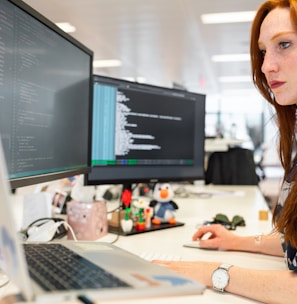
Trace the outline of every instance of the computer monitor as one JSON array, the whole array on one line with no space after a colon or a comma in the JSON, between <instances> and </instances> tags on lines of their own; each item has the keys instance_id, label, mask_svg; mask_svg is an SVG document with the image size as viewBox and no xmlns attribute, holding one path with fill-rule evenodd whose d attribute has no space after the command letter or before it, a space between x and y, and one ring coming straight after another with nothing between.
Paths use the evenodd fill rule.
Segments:
<instances>
[{"instance_id":1,"label":"computer monitor","mask_svg":"<svg viewBox=\"0 0 297 304\"><path fill-rule=\"evenodd\" d=\"M92 148L92 167L85 180L87 185L114 184L122 184L128 188L132 184L144 183L192 181L204 179L204 138L205 116L205 95L175 89L143 84L102 76L94 75L93 109Z\"/></svg>"},{"instance_id":2,"label":"computer monitor","mask_svg":"<svg viewBox=\"0 0 297 304\"><path fill-rule=\"evenodd\" d=\"M88 173L90 166L90 126L92 99L92 70L93 52L75 39L61 30L54 24L20 0L1 0L0 6L0 131L7 163L9 179L13 189L20 187L76 175Z\"/></svg>"}]
</instances>

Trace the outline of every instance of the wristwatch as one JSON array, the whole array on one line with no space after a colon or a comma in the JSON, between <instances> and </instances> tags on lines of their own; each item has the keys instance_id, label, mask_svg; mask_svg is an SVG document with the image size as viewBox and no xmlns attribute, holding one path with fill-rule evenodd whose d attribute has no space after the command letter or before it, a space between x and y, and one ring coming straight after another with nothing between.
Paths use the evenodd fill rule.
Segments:
<instances>
[{"instance_id":1,"label":"wristwatch","mask_svg":"<svg viewBox=\"0 0 297 304\"><path fill-rule=\"evenodd\" d=\"M212 281L213 287L214 289L219 291L224 292L225 288L228 286L230 278L228 271L233 265L229 264L222 264L213 272L212 277Z\"/></svg>"}]
</instances>

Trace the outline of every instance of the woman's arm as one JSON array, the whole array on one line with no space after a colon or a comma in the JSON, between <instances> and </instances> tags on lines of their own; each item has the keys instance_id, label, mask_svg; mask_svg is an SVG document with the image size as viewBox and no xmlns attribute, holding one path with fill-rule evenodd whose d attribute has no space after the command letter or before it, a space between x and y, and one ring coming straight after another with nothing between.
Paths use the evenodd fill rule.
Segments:
<instances>
[{"instance_id":1,"label":"woman's arm","mask_svg":"<svg viewBox=\"0 0 297 304\"><path fill-rule=\"evenodd\" d=\"M228 292L266 303L294 303L297 296L296 286L297 282L297 274L288 270L260 270L250 269L234 266L229 269L230 280L226 290ZM252 236L239 236L228 230L219 224L214 224L200 227L193 236L192 239L200 243L200 247L215 248L225 250L230 250L254 252L278 256L283 256L279 234L275 233L266 235ZM155 263L164 265L171 269L200 282L211 288L213 283L211 280L212 274L222 263L199 261L153 261ZM212 235L207 239L202 239L206 232Z\"/></svg>"},{"instance_id":2,"label":"woman's arm","mask_svg":"<svg viewBox=\"0 0 297 304\"><path fill-rule=\"evenodd\" d=\"M238 237L235 241L233 250L253 252L256 252L269 255L278 256L284 256L284 254L281 246L280 237L277 233L271 233L273 234L263 235L259 235L243 237Z\"/></svg>"},{"instance_id":3,"label":"woman's arm","mask_svg":"<svg viewBox=\"0 0 297 304\"><path fill-rule=\"evenodd\" d=\"M234 266L229 269L230 281L225 291L265 303L273 303L290 304L296 302L297 293L296 289L297 279L297 274L288 270L260 270L250 269ZM163 265L183 275L198 281L209 287L212 287L211 277L213 272L221 263L200 261L154 261L154 263Z\"/></svg>"},{"instance_id":4,"label":"woman's arm","mask_svg":"<svg viewBox=\"0 0 297 304\"><path fill-rule=\"evenodd\" d=\"M251 252L257 252L270 255L279 256L283 256L283 252L282 249L279 235L276 233L266 235L248 236L239 236L228 230L219 224L201 226L193 236L191 239L199 241L201 247L210 248L214 248L226 250L246 251ZM203 241L203 236L207 233L211 233L211 237Z\"/></svg>"}]
</instances>

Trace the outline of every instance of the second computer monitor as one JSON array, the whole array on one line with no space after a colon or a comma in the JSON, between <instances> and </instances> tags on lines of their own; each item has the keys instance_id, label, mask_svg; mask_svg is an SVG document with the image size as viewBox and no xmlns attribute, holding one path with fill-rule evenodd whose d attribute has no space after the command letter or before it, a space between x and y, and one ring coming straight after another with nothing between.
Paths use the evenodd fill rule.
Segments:
<instances>
[{"instance_id":1,"label":"second computer monitor","mask_svg":"<svg viewBox=\"0 0 297 304\"><path fill-rule=\"evenodd\" d=\"M90 185L111 184L126 184L146 182L177 181L191 181L204 178L204 138L205 116L205 95L175 89L143 84L101 76L93 75L93 117L92 140L92 168L90 173L86 175L86 184Z\"/></svg>"}]
</instances>

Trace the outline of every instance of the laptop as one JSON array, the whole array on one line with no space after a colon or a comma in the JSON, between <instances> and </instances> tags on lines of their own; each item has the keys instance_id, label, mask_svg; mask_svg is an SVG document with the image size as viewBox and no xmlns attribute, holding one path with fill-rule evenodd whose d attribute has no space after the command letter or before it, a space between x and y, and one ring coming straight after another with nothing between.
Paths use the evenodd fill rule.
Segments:
<instances>
[{"instance_id":1,"label":"laptop","mask_svg":"<svg viewBox=\"0 0 297 304\"><path fill-rule=\"evenodd\" d=\"M116 276L126 286L91 288L87 287L83 289L70 288L66 290L58 290L41 287L41 283L45 278L39 277L39 283L30 276L30 272L27 260L25 256L24 247L27 244L22 244L18 236L14 222L12 208L13 203L8 184L6 166L1 141L0 142L0 266L6 273L10 279L18 288L19 292L18 297L28 301L35 300L47 301L53 303L57 301L72 300L84 296L92 300L109 299L141 298L145 297L164 296L195 294L202 294L205 289L204 285L181 276L165 267L153 264L139 257L112 244L101 242L86 242L64 241L59 243L63 248L66 247L90 262L100 267L112 275ZM30 245L40 245L48 247L56 243L53 242ZM56 248L51 248L52 252Z\"/></svg>"}]
</instances>

